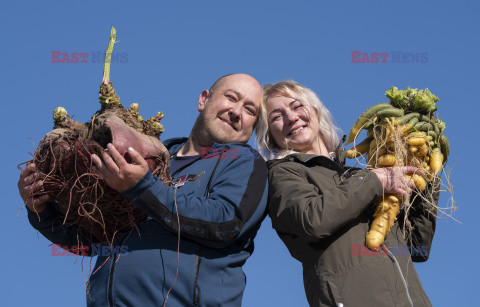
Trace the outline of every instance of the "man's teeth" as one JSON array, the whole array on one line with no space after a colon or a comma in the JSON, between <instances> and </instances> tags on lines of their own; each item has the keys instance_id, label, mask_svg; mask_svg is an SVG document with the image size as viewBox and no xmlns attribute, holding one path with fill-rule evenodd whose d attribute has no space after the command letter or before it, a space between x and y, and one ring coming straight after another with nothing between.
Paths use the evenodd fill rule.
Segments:
<instances>
[{"instance_id":1,"label":"man's teeth","mask_svg":"<svg viewBox=\"0 0 480 307\"><path fill-rule=\"evenodd\" d=\"M291 136L292 135L298 132L304 128L305 127L300 127L296 129L291 132Z\"/></svg>"}]
</instances>

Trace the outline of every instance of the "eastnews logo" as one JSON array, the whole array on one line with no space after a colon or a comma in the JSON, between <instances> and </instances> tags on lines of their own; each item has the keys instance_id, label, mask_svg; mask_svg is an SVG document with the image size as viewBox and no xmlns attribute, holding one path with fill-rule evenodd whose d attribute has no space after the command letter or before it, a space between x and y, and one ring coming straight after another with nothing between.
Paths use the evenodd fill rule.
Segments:
<instances>
[{"instance_id":1,"label":"eastnews logo","mask_svg":"<svg viewBox=\"0 0 480 307\"><path fill-rule=\"evenodd\" d=\"M99 51L93 51L89 53L81 52L71 52L71 53L59 51L51 51L51 63L104 63L105 59L105 52ZM123 52L121 53L113 53L107 54L106 62L115 63L128 63L128 52Z\"/></svg>"},{"instance_id":2,"label":"eastnews logo","mask_svg":"<svg viewBox=\"0 0 480 307\"><path fill-rule=\"evenodd\" d=\"M214 148L206 147L202 147L202 151L201 156L202 159L236 159L238 158L239 150L234 148L225 150L221 150L221 151Z\"/></svg>"},{"instance_id":3,"label":"eastnews logo","mask_svg":"<svg viewBox=\"0 0 480 307\"><path fill-rule=\"evenodd\" d=\"M389 53L387 52L372 52L372 53L357 51L351 51L351 63L391 63L414 64L419 64L428 63L428 52L411 52L393 51Z\"/></svg>"},{"instance_id":4,"label":"eastnews logo","mask_svg":"<svg viewBox=\"0 0 480 307\"><path fill-rule=\"evenodd\" d=\"M91 256L93 257L98 255L102 256L106 256L106 257L128 252L128 246L107 246L99 244L93 244L90 246L62 246L54 244L50 246L52 246L52 251L51 256L79 256L77 255L84 256Z\"/></svg>"}]
</instances>

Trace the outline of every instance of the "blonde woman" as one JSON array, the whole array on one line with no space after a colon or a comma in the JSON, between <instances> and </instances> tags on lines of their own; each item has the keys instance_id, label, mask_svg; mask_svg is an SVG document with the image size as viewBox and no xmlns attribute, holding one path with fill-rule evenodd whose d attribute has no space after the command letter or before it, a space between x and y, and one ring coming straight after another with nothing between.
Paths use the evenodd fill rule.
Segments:
<instances>
[{"instance_id":1,"label":"blonde woman","mask_svg":"<svg viewBox=\"0 0 480 307\"><path fill-rule=\"evenodd\" d=\"M293 257L302 263L304 284L307 300L311 306L431 306L411 261L427 261L435 229L436 216L424 212L420 197L417 198L408 215L409 224L414 228L408 245L403 235L404 215L402 211L387 238L383 249L376 253L371 252L363 245L373 214L372 205L376 197L381 197L385 193L407 195L415 186L406 186L401 179L403 173L412 173L417 170L412 167L374 169L369 171L344 166L344 152L339 143L338 130L332 122L332 116L313 91L293 81L284 81L264 86L261 114L257 128L257 144L263 156L268 160L270 189L269 194L269 213L273 226Z\"/></svg>"}]
</instances>

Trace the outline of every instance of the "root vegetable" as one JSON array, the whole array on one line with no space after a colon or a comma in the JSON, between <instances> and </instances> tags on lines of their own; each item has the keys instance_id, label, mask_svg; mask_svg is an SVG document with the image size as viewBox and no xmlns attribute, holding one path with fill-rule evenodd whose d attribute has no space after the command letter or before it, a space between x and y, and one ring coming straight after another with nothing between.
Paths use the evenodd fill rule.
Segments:
<instances>
[{"instance_id":1,"label":"root vegetable","mask_svg":"<svg viewBox=\"0 0 480 307\"><path fill-rule=\"evenodd\" d=\"M370 143L373 138L373 137L366 139L351 149L346 151L346 156L351 159L355 158L367 152L370 146Z\"/></svg>"},{"instance_id":2,"label":"root vegetable","mask_svg":"<svg viewBox=\"0 0 480 307\"><path fill-rule=\"evenodd\" d=\"M34 160L39 170L47 175L44 181L44 193L53 194L57 201L55 208L64 218L64 223L78 227L91 236L90 241L94 243L111 243L117 233L131 229L147 218L146 213L132 206L128 199L106 185L100 177L91 171L92 164L91 157L92 152L100 156L108 143L112 143L127 160L131 159L127 152L128 147L133 147L146 159L152 173L166 184L171 180L168 170L169 155L159 138L164 127L159 123L164 113L160 113L145 122L138 114L139 108L138 104L132 104L128 110L123 107L110 79L110 58L116 38L116 30L112 27L104 64L103 79L100 86L99 99L102 108L95 113L90 122L85 124L72 120L63 106L56 108L53 113L54 129L43 138L35 152Z\"/></svg>"},{"instance_id":3,"label":"root vegetable","mask_svg":"<svg viewBox=\"0 0 480 307\"><path fill-rule=\"evenodd\" d=\"M443 154L442 154L440 149L438 148L434 148L430 156L430 166L435 175L440 172L441 169L443 164Z\"/></svg>"},{"instance_id":4,"label":"root vegetable","mask_svg":"<svg viewBox=\"0 0 480 307\"><path fill-rule=\"evenodd\" d=\"M408 144L411 145L417 146L424 145L426 143L426 139L422 137L412 137L407 140Z\"/></svg>"},{"instance_id":5,"label":"root vegetable","mask_svg":"<svg viewBox=\"0 0 480 307\"><path fill-rule=\"evenodd\" d=\"M420 146L419 147L419 151L418 151L421 156L423 157L427 155L428 153L428 147L426 143L424 143Z\"/></svg>"},{"instance_id":6,"label":"root vegetable","mask_svg":"<svg viewBox=\"0 0 480 307\"><path fill-rule=\"evenodd\" d=\"M367 129L368 138L374 137L369 143L367 162L367 168L387 167L397 165L411 165L420 169L422 174L405 175L405 180L411 180L415 185L417 190L421 192L425 190L427 182L433 180L446 162L450 149L449 141L444 134L445 124L435 116L437 97L428 90L408 89L403 91L393 87L384 94L389 98L391 106L385 103L377 104L367 109L357 120L351 130L347 144L355 140L362 128ZM394 200L394 195L387 195L379 202L373 219L371 229L366 238L366 243L370 249L377 250L384 241L394 223L396 215L406 199ZM348 157L357 157L358 148L354 148L349 152Z\"/></svg>"},{"instance_id":7,"label":"root vegetable","mask_svg":"<svg viewBox=\"0 0 480 307\"><path fill-rule=\"evenodd\" d=\"M357 137L358 133L364 126L368 121L373 119L375 116L375 114L381 110L388 108L392 108L392 105L391 105L387 103L381 103L371 107L361 114L351 129L349 136L345 144L346 145L347 145L352 142Z\"/></svg>"},{"instance_id":8,"label":"root vegetable","mask_svg":"<svg viewBox=\"0 0 480 307\"><path fill-rule=\"evenodd\" d=\"M378 251L380 247L383 243L390 230L393 225L400 210L401 205L400 200L396 197L392 195L386 194L383 199L378 202L371 227L366 237L366 241L367 245L370 249L374 251Z\"/></svg>"},{"instance_id":9,"label":"root vegetable","mask_svg":"<svg viewBox=\"0 0 480 307\"><path fill-rule=\"evenodd\" d=\"M382 156L378 158L378 164L382 166L391 166L395 165L395 156L391 154L387 154Z\"/></svg>"},{"instance_id":10,"label":"root vegetable","mask_svg":"<svg viewBox=\"0 0 480 307\"><path fill-rule=\"evenodd\" d=\"M412 174L414 175L405 175L406 179L414 182L414 183L416 187L419 191L424 191L426 187L426 183L425 179L421 176L417 174Z\"/></svg>"},{"instance_id":11,"label":"root vegetable","mask_svg":"<svg viewBox=\"0 0 480 307\"><path fill-rule=\"evenodd\" d=\"M448 139L445 135L442 134L440 137L439 143L441 148L441 151L444 156L444 161L445 163L448 159L448 158L450 151L450 145Z\"/></svg>"}]
</instances>

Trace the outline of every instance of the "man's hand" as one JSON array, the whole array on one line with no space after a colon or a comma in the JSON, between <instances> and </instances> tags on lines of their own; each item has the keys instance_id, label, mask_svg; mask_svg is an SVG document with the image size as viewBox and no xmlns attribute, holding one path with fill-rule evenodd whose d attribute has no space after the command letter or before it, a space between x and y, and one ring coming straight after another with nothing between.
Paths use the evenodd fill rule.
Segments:
<instances>
[{"instance_id":1,"label":"man's hand","mask_svg":"<svg viewBox=\"0 0 480 307\"><path fill-rule=\"evenodd\" d=\"M131 147L128 148L128 153L133 160L133 164L129 164L125 159L112 144L108 144L106 149L102 155L103 161L96 155L92 153L92 159L98 170L99 175L105 180L108 185L119 192L125 191L134 185L145 176L149 168L147 162L136 150Z\"/></svg>"},{"instance_id":2,"label":"man's hand","mask_svg":"<svg viewBox=\"0 0 480 307\"><path fill-rule=\"evenodd\" d=\"M46 194L36 197L32 196L43 188L43 180L45 175L37 171L35 163L28 163L25 169L21 172L19 181L17 185L21 196L26 206L32 211L38 213L42 212L45 208L47 202L54 201L54 198L50 195Z\"/></svg>"},{"instance_id":3,"label":"man's hand","mask_svg":"<svg viewBox=\"0 0 480 307\"><path fill-rule=\"evenodd\" d=\"M404 166L400 167L390 167L371 169L378 177L382 184L384 188L385 193L389 193L401 195L406 195L412 192L410 191L416 188L414 182L409 180L402 175L407 174L412 174L414 173L421 174L419 169L413 166Z\"/></svg>"}]
</instances>

